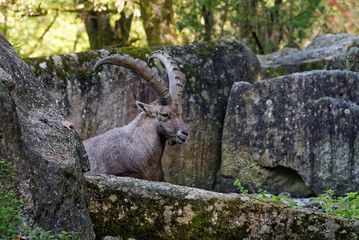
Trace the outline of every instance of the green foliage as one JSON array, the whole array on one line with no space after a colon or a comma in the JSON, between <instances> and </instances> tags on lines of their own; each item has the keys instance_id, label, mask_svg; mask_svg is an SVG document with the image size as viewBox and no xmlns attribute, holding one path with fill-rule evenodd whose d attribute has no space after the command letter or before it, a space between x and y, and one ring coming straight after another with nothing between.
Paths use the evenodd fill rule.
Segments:
<instances>
[{"instance_id":1,"label":"green foliage","mask_svg":"<svg viewBox=\"0 0 359 240\"><path fill-rule=\"evenodd\" d=\"M36 228L32 230L29 229L29 227L24 225L21 230L17 231L20 233L15 236L22 236L27 238L25 239L44 240L79 240L80 238L78 233L71 233L64 231L58 234L54 234L53 235L51 231L45 231L41 228ZM8 239L12 239L15 235L11 237Z\"/></svg>"},{"instance_id":2,"label":"green foliage","mask_svg":"<svg viewBox=\"0 0 359 240\"><path fill-rule=\"evenodd\" d=\"M234 186L237 186L240 192L240 193L244 194L248 194L248 190L247 190L242 186L240 181L238 179L234 182Z\"/></svg>"},{"instance_id":3,"label":"green foliage","mask_svg":"<svg viewBox=\"0 0 359 240\"><path fill-rule=\"evenodd\" d=\"M327 214L333 215L335 216L359 220L359 196L358 192L354 192L346 193L344 197L337 197L335 196L335 192L333 190L329 189L322 194L317 198L316 198Z\"/></svg>"},{"instance_id":4,"label":"green foliage","mask_svg":"<svg viewBox=\"0 0 359 240\"><path fill-rule=\"evenodd\" d=\"M13 235L17 232L18 226L20 223L21 218L19 214L19 206L20 202L16 198L14 191L9 187L14 178L13 169L11 164L1 160L0 163L0 238L2 239Z\"/></svg>"},{"instance_id":5,"label":"green foliage","mask_svg":"<svg viewBox=\"0 0 359 240\"><path fill-rule=\"evenodd\" d=\"M172 0L172 7L162 6L174 12L173 17L177 30L177 42L181 44L188 44L226 38L238 39L246 44L254 51L258 53L267 53L278 50L285 46L294 47L302 47L306 45L316 37L328 33L346 32L355 35L359 35L359 2L355 0L217 0ZM94 30L84 23L90 17L96 20L98 13L105 13L109 15L111 26L103 32L116 32L121 39L119 30L116 26L122 17L128 18L132 13L138 17L133 18L128 39L122 44L129 44L137 46L147 46L143 19L151 20L156 29L162 27L160 23L140 12L139 4L157 4L157 7L161 7L161 3L153 3L156 1L112 0L87 0L81 1L63 0L57 1L29 0L1 0L0 5L0 31L13 43L21 42L21 48L16 48L22 57L34 57L79 51L87 51L90 47L90 40ZM107 37L97 41L104 41ZM138 18L141 14L143 18Z\"/></svg>"},{"instance_id":6,"label":"green foliage","mask_svg":"<svg viewBox=\"0 0 359 240\"><path fill-rule=\"evenodd\" d=\"M212 0L202 0L198 1L184 0L174 0L174 5L176 6L176 10L180 17L176 24L178 29L182 34L183 40L186 44L194 42L200 42L204 40L205 36L205 24L202 20L203 16L203 9L205 8L212 12L215 11L218 1Z\"/></svg>"},{"instance_id":7,"label":"green foliage","mask_svg":"<svg viewBox=\"0 0 359 240\"><path fill-rule=\"evenodd\" d=\"M318 197L316 199L327 214L332 215L339 217L349 218L352 219L359 220L359 192L354 192L346 193L344 197L339 197L335 196L334 190L329 189L322 194ZM286 196L278 196L272 195L271 198L274 201L285 203L291 206L296 206L295 201L288 201ZM269 198L267 191L260 188L261 187L260 183L255 186L260 189L256 195L257 197L267 199L265 198ZM248 194L248 190L247 190L242 186L240 181L237 179L233 184L238 187L239 191L243 194Z\"/></svg>"},{"instance_id":8,"label":"green foliage","mask_svg":"<svg viewBox=\"0 0 359 240\"><path fill-rule=\"evenodd\" d=\"M317 14L319 17L321 13L322 14L326 14L326 18L319 18L320 22L323 27L322 32L325 33L331 33L335 34L343 32L349 33L358 36L359 34L359 26L358 22L359 14L359 1L355 0L327 0L326 4L322 4L320 11L320 14Z\"/></svg>"},{"instance_id":9,"label":"green foliage","mask_svg":"<svg viewBox=\"0 0 359 240\"><path fill-rule=\"evenodd\" d=\"M21 47L21 42L16 42L12 44L12 45L14 49L17 53L17 54L21 55L21 49L20 45Z\"/></svg>"},{"instance_id":10,"label":"green foliage","mask_svg":"<svg viewBox=\"0 0 359 240\"><path fill-rule=\"evenodd\" d=\"M269 197L270 196L273 201L282 202L280 203L285 203L291 206L296 206L295 202L293 201L287 201L287 197L286 196L282 196L268 195L270 194L265 190L261 189L261 184L257 184L256 187L258 189L254 196L265 199L268 199ZM241 194L247 194L250 192L244 188L241 184L241 183L238 179L234 182L234 186L237 186Z\"/></svg>"},{"instance_id":11,"label":"green foliage","mask_svg":"<svg viewBox=\"0 0 359 240\"><path fill-rule=\"evenodd\" d=\"M19 0L17 1L9 1L5 3L0 1L0 30L11 43L17 43L21 42L21 48L14 48L20 55L26 57L34 57L46 55L53 55L59 53L64 53L76 51L83 51L89 49L89 43L84 24L82 23L79 15L72 12L60 12L56 10L60 8L65 8L65 1L27 1ZM43 10L48 7L51 10Z\"/></svg>"},{"instance_id":12,"label":"green foliage","mask_svg":"<svg viewBox=\"0 0 359 240\"><path fill-rule=\"evenodd\" d=\"M27 226L22 223L22 218L20 215L20 206L21 202L17 199L14 190L12 190L12 183L14 179L14 173L12 164L4 161L0 159L0 239L13 239L18 236L22 236L27 239L42 240L54 239L55 240L69 240L80 239L78 233L71 233L64 231L58 234L54 234L50 231L45 231L41 228L31 229Z\"/></svg>"},{"instance_id":13,"label":"green foliage","mask_svg":"<svg viewBox=\"0 0 359 240\"><path fill-rule=\"evenodd\" d=\"M182 0L174 0L178 15L177 26L179 31L184 34L183 38L186 43L190 40L194 42L200 41L204 39L205 33L210 28L212 40L216 40L227 37L239 39L249 45L252 50L263 53L268 53L278 49L282 46L299 46L306 39L311 36L315 27L318 27L318 12L324 0L277 1L269 0L255 0L251 1L243 0L223 0L219 1L209 0L196 1ZM210 17L213 19L209 23L205 21L207 13L211 12Z\"/></svg>"},{"instance_id":14,"label":"green foliage","mask_svg":"<svg viewBox=\"0 0 359 240\"><path fill-rule=\"evenodd\" d=\"M245 43L251 47L255 51L261 53L267 53L278 50L282 46L298 47L307 36L307 33L312 34L313 26L317 26L315 17L313 14L315 10L319 8L320 0L283 1L268 1L258 0L256 1L242 1L236 4L235 8L240 14L236 15L236 14L231 15L231 19L232 25L236 26L240 35L244 39Z\"/></svg>"},{"instance_id":15,"label":"green foliage","mask_svg":"<svg viewBox=\"0 0 359 240\"><path fill-rule=\"evenodd\" d=\"M133 12L138 10L131 1L127 0L125 6L121 5L126 1L112 0L97 0L76 1L68 0L54 1L32 0L33 1L21 0L14 1L4 0L0 2L0 31L10 42L14 43L21 42L23 47L16 49L21 56L28 57L35 57L90 50L90 44L87 32L87 28L84 23L84 14L95 11L108 13L111 17L111 22L114 27L115 21L120 18L119 12L123 11L127 13L129 9ZM142 22L137 18L133 20L134 24L133 30L130 34L131 39L143 38L144 34L143 28L137 26ZM143 43L136 42L136 45L143 46Z\"/></svg>"},{"instance_id":16,"label":"green foliage","mask_svg":"<svg viewBox=\"0 0 359 240\"><path fill-rule=\"evenodd\" d=\"M275 201L283 203L287 200L287 197L285 196L280 197L282 196L275 196L275 195L271 197L273 201Z\"/></svg>"}]
</instances>

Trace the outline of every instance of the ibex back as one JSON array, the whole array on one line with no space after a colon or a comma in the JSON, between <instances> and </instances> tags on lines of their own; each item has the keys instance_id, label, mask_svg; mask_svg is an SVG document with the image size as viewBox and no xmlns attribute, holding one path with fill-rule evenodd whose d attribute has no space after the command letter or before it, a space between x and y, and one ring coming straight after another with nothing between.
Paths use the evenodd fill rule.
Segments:
<instances>
[{"instance_id":1,"label":"ibex back","mask_svg":"<svg viewBox=\"0 0 359 240\"><path fill-rule=\"evenodd\" d=\"M180 71L176 63L169 55L162 51L155 51L149 57L149 62L154 58L158 59L164 64L169 80L169 90L164 84L156 72L152 69L143 61L131 57L127 55L122 56L117 54L103 59L97 62L94 68L94 72L98 66L105 64L113 64L125 67L133 71L147 81L157 95L158 99L152 103L147 104L136 101L136 105L143 111L132 122L125 126L120 128L116 128L95 137L85 140L84 143L90 162L91 170L86 174L108 174L120 176L126 176L143 179L157 181L164 181L164 175L161 160L167 140L169 145L180 144L185 143L188 137L188 130L182 118L183 88L183 82Z\"/></svg>"}]
</instances>

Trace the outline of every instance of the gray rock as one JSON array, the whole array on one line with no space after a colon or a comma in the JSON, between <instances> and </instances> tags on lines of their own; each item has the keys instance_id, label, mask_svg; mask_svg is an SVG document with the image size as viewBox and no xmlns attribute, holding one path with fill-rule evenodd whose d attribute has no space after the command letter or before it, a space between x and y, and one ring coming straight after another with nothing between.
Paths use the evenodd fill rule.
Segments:
<instances>
[{"instance_id":1,"label":"gray rock","mask_svg":"<svg viewBox=\"0 0 359 240\"><path fill-rule=\"evenodd\" d=\"M264 55L256 55L261 64L262 65L266 65L277 61L286 56L298 53L299 51L301 51L296 48L290 48L284 47L282 50L268 54Z\"/></svg>"},{"instance_id":2,"label":"gray rock","mask_svg":"<svg viewBox=\"0 0 359 240\"><path fill-rule=\"evenodd\" d=\"M339 218L286 205L266 199L257 199L249 195L235 194L222 194L199 189L173 185L168 183L153 182L142 180L101 175L103 176L90 176L86 177L91 198L89 208L97 237L103 237L110 233L119 236L124 239L132 238L139 239L279 239L358 239L359 221Z\"/></svg>"},{"instance_id":3,"label":"gray rock","mask_svg":"<svg viewBox=\"0 0 359 240\"><path fill-rule=\"evenodd\" d=\"M210 189L213 187L220 162L220 144L226 107L230 90L234 81L246 81L253 82L259 79L260 66L256 57L246 46L239 42L230 40L224 40L216 43L206 43L187 46L170 46L160 48L168 52L178 63L186 78L184 112L183 118L190 131L189 141L185 144L180 146L167 146L162 161L166 180L173 183ZM99 59L117 52L129 54L133 57L148 61L146 55L159 48L122 48L110 50L91 51L86 53L71 54L28 60L39 80L43 82L46 88L55 99L64 107L67 118L74 123L82 139L97 135L113 128L127 124L139 113L135 104L136 100L149 103L156 98L147 84L129 70L115 66L105 66L96 73L92 72L92 68Z\"/></svg>"},{"instance_id":4,"label":"gray rock","mask_svg":"<svg viewBox=\"0 0 359 240\"><path fill-rule=\"evenodd\" d=\"M316 38L314 41L301 51L297 51L290 49L284 49L279 52L266 55L259 55L258 57L261 63L262 71L262 77L268 79L296 72L300 72L314 70L342 70L359 71L359 38L350 34L342 33L337 35L329 34Z\"/></svg>"},{"instance_id":5,"label":"gray rock","mask_svg":"<svg viewBox=\"0 0 359 240\"><path fill-rule=\"evenodd\" d=\"M217 182L216 189L220 191L228 191L235 190L233 183L237 178L246 188L255 189L257 184L272 193L288 192L294 197L318 194L325 190L332 189L341 194L359 190L359 122L359 73L344 71L312 71L304 73L298 73L252 84L243 82L235 83L231 91L224 128L222 144L222 163Z\"/></svg>"},{"instance_id":6,"label":"gray rock","mask_svg":"<svg viewBox=\"0 0 359 240\"><path fill-rule=\"evenodd\" d=\"M30 227L40 227L46 230L52 230L55 234L62 231L79 232L82 239L94 239L94 235L89 214L87 208L85 180L81 173L88 168L88 160L84 156L85 152L79 137L74 130L65 128L61 123L67 120L61 115L55 102L44 89L42 85L36 78L28 65L18 56L4 36L0 34L0 157L7 161L12 161L15 167L15 179L14 186L19 199L23 202L22 209L24 220Z\"/></svg>"},{"instance_id":7,"label":"gray rock","mask_svg":"<svg viewBox=\"0 0 359 240\"><path fill-rule=\"evenodd\" d=\"M104 240L121 240L119 238L111 236L107 236L102 239Z\"/></svg>"}]
</instances>

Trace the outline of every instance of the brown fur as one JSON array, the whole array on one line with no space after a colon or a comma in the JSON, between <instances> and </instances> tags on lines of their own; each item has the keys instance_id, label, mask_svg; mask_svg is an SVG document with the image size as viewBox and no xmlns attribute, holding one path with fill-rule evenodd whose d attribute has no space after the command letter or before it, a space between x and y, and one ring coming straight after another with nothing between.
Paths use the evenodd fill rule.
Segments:
<instances>
[{"instance_id":1,"label":"brown fur","mask_svg":"<svg viewBox=\"0 0 359 240\"><path fill-rule=\"evenodd\" d=\"M170 91L162 82L157 73L141 60L135 59L128 55L121 55L117 54L104 58L96 63L94 69L104 64L113 64L125 67L132 70L148 82L157 95L158 100L150 104L136 102L137 106L144 112L139 115L129 124L120 128L116 128L98 136L84 141L84 145L90 161L91 169L87 174L110 174L120 176L126 176L157 181L164 181L164 174L161 164L161 160L164 150L166 141L168 140L169 145L180 144L186 142L188 135L188 130L182 119L182 100L183 80L179 69L176 62L166 53L162 51L155 51L149 57L149 61L153 58L159 59L164 65L168 74Z\"/></svg>"},{"instance_id":2,"label":"brown fur","mask_svg":"<svg viewBox=\"0 0 359 240\"><path fill-rule=\"evenodd\" d=\"M183 144L188 136L188 130L182 119L182 107L180 103L174 102L168 105L160 105L157 101L149 105L137 102L137 104L143 112L136 117L131 123L123 127L113 129L103 134L83 141L90 161L91 169L87 174L98 174L100 173L121 176L126 176L156 181L165 181L161 161L167 139L170 145L178 143Z\"/></svg>"}]
</instances>

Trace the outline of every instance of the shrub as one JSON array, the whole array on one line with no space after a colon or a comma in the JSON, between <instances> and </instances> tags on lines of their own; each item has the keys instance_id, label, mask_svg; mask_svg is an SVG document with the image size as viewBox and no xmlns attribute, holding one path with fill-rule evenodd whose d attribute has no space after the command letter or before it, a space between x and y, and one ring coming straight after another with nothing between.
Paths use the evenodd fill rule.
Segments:
<instances>
[{"instance_id":1,"label":"shrub","mask_svg":"<svg viewBox=\"0 0 359 240\"><path fill-rule=\"evenodd\" d=\"M318 197L316 198L317 200L325 211L328 214L340 217L348 218L352 219L359 220L359 196L358 192L354 192L346 193L344 197L337 197L335 196L335 192L333 190L329 189L322 194Z\"/></svg>"},{"instance_id":2,"label":"shrub","mask_svg":"<svg viewBox=\"0 0 359 240\"><path fill-rule=\"evenodd\" d=\"M65 240L80 239L78 233L71 233L64 231L58 234L54 234L50 231L45 231L40 228L31 229L27 226L22 223L22 218L20 215L20 206L21 202L17 199L14 190L11 189L12 184L11 184L14 178L13 167L11 163L8 163L0 159L0 239L21 239L21 236L23 239L46 240L50 239L59 240Z\"/></svg>"},{"instance_id":3,"label":"shrub","mask_svg":"<svg viewBox=\"0 0 359 240\"><path fill-rule=\"evenodd\" d=\"M322 208L327 214L332 215L339 217L349 218L352 219L359 220L359 192L354 192L346 193L344 197L335 196L335 191L330 189L321 194L319 197L316 198ZM259 188L258 193L255 193L255 196L262 198L269 198L268 195L270 196L272 200L280 202L285 203L291 206L296 206L295 201L287 201L287 196L281 196L283 197L273 195L269 195L268 192ZM248 194L248 190L245 189L241 184L239 180L236 180L234 184L239 189L242 194ZM260 188L260 185L255 186Z\"/></svg>"},{"instance_id":4,"label":"shrub","mask_svg":"<svg viewBox=\"0 0 359 240\"><path fill-rule=\"evenodd\" d=\"M12 236L17 233L18 227L21 222L21 217L19 214L19 210L20 202L16 199L15 192L11 189L10 185L14 178L13 169L11 164L1 160L0 163L0 240L7 237Z\"/></svg>"}]
</instances>

